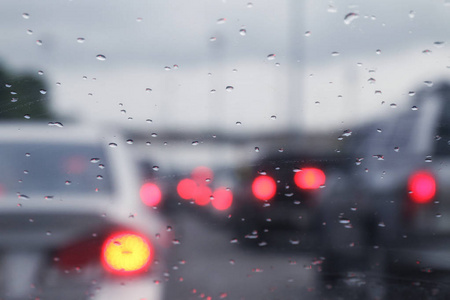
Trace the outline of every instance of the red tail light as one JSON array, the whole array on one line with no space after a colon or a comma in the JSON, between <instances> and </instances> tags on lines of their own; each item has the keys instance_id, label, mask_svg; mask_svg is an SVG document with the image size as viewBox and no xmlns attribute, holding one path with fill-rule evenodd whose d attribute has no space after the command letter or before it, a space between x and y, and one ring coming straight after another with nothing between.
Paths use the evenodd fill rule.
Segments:
<instances>
[{"instance_id":1,"label":"red tail light","mask_svg":"<svg viewBox=\"0 0 450 300\"><path fill-rule=\"evenodd\" d=\"M408 183L408 189L410 193L410 197L413 202L420 203L425 203L429 202L434 198L436 191L436 184L434 176L430 173L426 171L418 171L410 176Z\"/></svg>"},{"instance_id":2,"label":"red tail light","mask_svg":"<svg viewBox=\"0 0 450 300\"><path fill-rule=\"evenodd\" d=\"M209 168L208 167L200 166L201 167L196 167L193 171L192 170L191 177L197 184L201 185L206 184L213 180L214 175L213 171Z\"/></svg>"},{"instance_id":3,"label":"red tail light","mask_svg":"<svg viewBox=\"0 0 450 300\"><path fill-rule=\"evenodd\" d=\"M98 254L101 248L101 240L94 238L93 239L83 240L76 243L70 245L58 251L55 256L55 261L60 268L64 270L68 270L76 268L81 268L88 264L98 262Z\"/></svg>"},{"instance_id":4,"label":"red tail light","mask_svg":"<svg viewBox=\"0 0 450 300\"><path fill-rule=\"evenodd\" d=\"M274 196L276 192L276 184L274 179L268 176L260 176L254 179L252 186L252 191L255 197L261 200L269 200L274 197Z\"/></svg>"},{"instance_id":5,"label":"red tail light","mask_svg":"<svg viewBox=\"0 0 450 300\"><path fill-rule=\"evenodd\" d=\"M210 188L206 186L198 186L195 193L194 198L196 204L202 206L208 205L211 199L212 193L212 192Z\"/></svg>"},{"instance_id":6,"label":"red tail light","mask_svg":"<svg viewBox=\"0 0 450 300\"><path fill-rule=\"evenodd\" d=\"M294 179L295 183L299 188L304 189L317 189L324 185L326 180L326 177L323 171L319 169L315 168L304 168L295 174Z\"/></svg>"},{"instance_id":7,"label":"red tail light","mask_svg":"<svg viewBox=\"0 0 450 300\"><path fill-rule=\"evenodd\" d=\"M233 199L233 196L231 191L223 187L219 187L221 188L216 189L213 194L213 199L212 203L213 207L217 209L218 210L225 210L231 207Z\"/></svg>"},{"instance_id":8,"label":"red tail light","mask_svg":"<svg viewBox=\"0 0 450 300\"><path fill-rule=\"evenodd\" d=\"M132 274L146 271L152 260L153 256L153 249L149 241L144 237L135 233L125 232L111 234L103 244L101 256L103 265L107 271L118 274Z\"/></svg>"},{"instance_id":9,"label":"red tail light","mask_svg":"<svg viewBox=\"0 0 450 300\"><path fill-rule=\"evenodd\" d=\"M181 198L186 200L193 199L195 195L197 187L197 185L195 181L187 178L180 181L177 186L177 191L179 195Z\"/></svg>"},{"instance_id":10,"label":"red tail light","mask_svg":"<svg viewBox=\"0 0 450 300\"><path fill-rule=\"evenodd\" d=\"M140 197L143 203L147 205L148 206L155 206L159 204L161 200L162 196L161 191L157 185L152 183L146 183L141 187L140 192Z\"/></svg>"}]
</instances>

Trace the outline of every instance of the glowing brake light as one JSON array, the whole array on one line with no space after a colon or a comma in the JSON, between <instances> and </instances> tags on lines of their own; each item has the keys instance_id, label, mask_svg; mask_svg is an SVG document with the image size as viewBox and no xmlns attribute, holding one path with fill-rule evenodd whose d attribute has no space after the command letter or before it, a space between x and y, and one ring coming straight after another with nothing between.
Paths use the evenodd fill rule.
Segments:
<instances>
[{"instance_id":1,"label":"glowing brake light","mask_svg":"<svg viewBox=\"0 0 450 300\"><path fill-rule=\"evenodd\" d=\"M274 196L276 192L276 184L274 179L268 176L260 176L254 179L252 186L252 191L255 197L261 200L269 200L274 197Z\"/></svg>"},{"instance_id":2,"label":"glowing brake light","mask_svg":"<svg viewBox=\"0 0 450 300\"><path fill-rule=\"evenodd\" d=\"M233 197L232 192L228 189L224 187L219 187L221 188L216 189L213 194L213 201L211 202L214 208L218 210L226 210L231 207L233 199Z\"/></svg>"},{"instance_id":3,"label":"glowing brake light","mask_svg":"<svg viewBox=\"0 0 450 300\"><path fill-rule=\"evenodd\" d=\"M140 192L140 197L143 203L147 205L148 206L155 206L159 204L161 200L162 196L161 191L157 185L152 183L146 183L141 187Z\"/></svg>"},{"instance_id":4,"label":"glowing brake light","mask_svg":"<svg viewBox=\"0 0 450 300\"><path fill-rule=\"evenodd\" d=\"M181 198L186 200L194 198L196 192L197 186L196 182L191 179L187 178L180 181L177 186L177 191L179 195Z\"/></svg>"},{"instance_id":5,"label":"glowing brake light","mask_svg":"<svg viewBox=\"0 0 450 300\"><path fill-rule=\"evenodd\" d=\"M120 274L128 274L141 272L146 270L151 262L153 257L153 250L149 241L144 237L137 234L126 232L114 234L108 237L105 241L102 248L102 262L105 269L113 273Z\"/></svg>"},{"instance_id":6,"label":"glowing brake light","mask_svg":"<svg viewBox=\"0 0 450 300\"><path fill-rule=\"evenodd\" d=\"M410 192L410 197L413 202L420 203L426 203L431 201L435 195L436 191L436 183L433 175L426 171L420 171L415 173L409 178L408 185L408 189Z\"/></svg>"},{"instance_id":7,"label":"glowing brake light","mask_svg":"<svg viewBox=\"0 0 450 300\"><path fill-rule=\"evenodd\" d=\"M326 180L326 177L323 171L319 169L315 168L305 168L295 174L294 179L295 183L299 188L304 189L317 189L324 185Z\"/></svg>"}]
</instances>

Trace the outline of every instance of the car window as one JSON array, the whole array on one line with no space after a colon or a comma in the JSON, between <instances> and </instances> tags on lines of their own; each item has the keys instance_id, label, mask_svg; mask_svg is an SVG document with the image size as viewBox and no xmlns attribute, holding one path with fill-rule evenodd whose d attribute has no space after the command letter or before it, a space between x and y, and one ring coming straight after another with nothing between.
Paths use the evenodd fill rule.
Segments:
<instances>
[{"instance_id":1,"label":"car window","mask_svg":"<svg viewBox=\"0 0 450 300\"><path fill-rule=\"evenodd\" d=\"M40 144L34 144L20 143L18 144L2 144L0 152L2 171L0 182L2 183L2 194L10 193L14 194L19 193L23 197L32 193L42 194L42 199L46 196L51 197L60 196L75 193L87 194L100 192L106 194L110 193L111 187L111 179L105 165L109 165L106 157L100 147L94 147L78 145L72 145L46 144L45 147ZM82 197L79 201L83 201Z\"/></svg>"}]
</instances>

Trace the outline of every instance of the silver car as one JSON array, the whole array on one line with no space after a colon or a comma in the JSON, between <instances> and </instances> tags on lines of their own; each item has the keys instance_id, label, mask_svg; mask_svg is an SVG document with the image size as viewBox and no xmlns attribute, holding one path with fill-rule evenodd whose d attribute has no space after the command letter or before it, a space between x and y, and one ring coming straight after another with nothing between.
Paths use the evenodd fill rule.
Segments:
<instances>
[{"instance_id":1,"label":"silver car","mask_svg":"<svg viewBox=\"0 0 450 300\"><path fill-rule=\"evenodd\" d=\"M163 275L165 257L171 242L171 234L156 208L154 186L151 190L146 186L140 187L133 163L126 151L126 142L118 136L110 136L92 128L51 123L47 125L13 123L0 126L0 293L2 299L23 299L31 297L45 299L160 299L163 295Z\"/></svg>"}]
</instances>

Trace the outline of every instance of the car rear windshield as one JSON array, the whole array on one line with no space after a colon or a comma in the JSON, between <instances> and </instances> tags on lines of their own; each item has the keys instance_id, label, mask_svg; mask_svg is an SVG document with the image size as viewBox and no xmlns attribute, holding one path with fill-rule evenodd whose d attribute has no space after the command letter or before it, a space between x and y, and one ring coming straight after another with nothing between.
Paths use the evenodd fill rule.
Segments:
<instances>
[{"instance_id":1,"label":"car rear windshield","mask_svg":"<svg viewBox=\"0 0 450 300\"><path fill-rule=\"evenodd\" d=\"M2 143L0 147L0 197L14 194L26 198L32 195L39 195L43 197L52 197L82 193L103 194L111 192L111 180L108 170L108 163L102 148L98 146L73 144L55 144Z\"/></svg>"}]
</instances>

